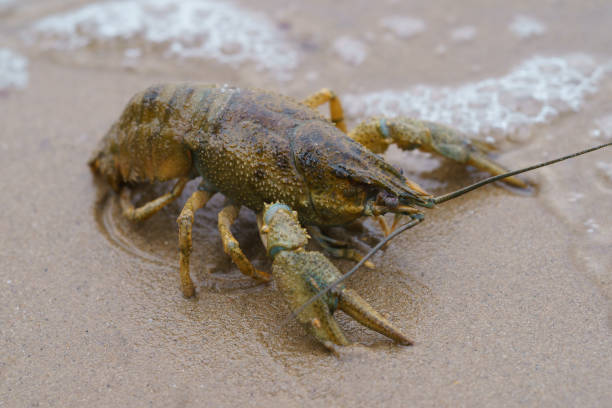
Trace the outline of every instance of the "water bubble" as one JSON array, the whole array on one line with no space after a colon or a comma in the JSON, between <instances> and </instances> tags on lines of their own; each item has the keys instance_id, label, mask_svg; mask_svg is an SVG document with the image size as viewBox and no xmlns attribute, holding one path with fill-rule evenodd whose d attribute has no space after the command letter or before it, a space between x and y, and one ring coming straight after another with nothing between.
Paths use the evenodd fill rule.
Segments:
<instances>
[{"instance_id":1,"label":"water bubble","mask_svg":"<svg viewBox=\"0 0 612 408\"><path fill-rule=\"evenodd\" d=\"M407 39L413 37L422 32L425 31L426 25L424 21L415 18L404 16L391 16L380 19L380 25L386 28L395 34L398 38Z\"/></svg>"},{"instance_id":2,"label":"water bubble","mask_svg":"<svg viewBox=\"0 0 612 408\"><path fill-rule=\"evenodd\" d=\"M0 91L3 90L12 88L17 89L25 88L28 83L28 62L27 58L7 48L0 48Z\"/></svg>"},{"instance_id":3,"label":"water bubble","mask_svg":"<svg viewBox=\"0 0 612 408\"><path fill-rule=\"evenodd\" d=\"M534 18L532 17L521 15L517 15L513 20L509 26L509 30L513 33L520 38L528 38L541 35L546 31L546 26Z\"/></svg>"},{"instance_id":4,"label":"water bubble","mask_svg":"<svg viewBox=\"0 0 612 408\"><path fill-rule=\"evenodd\" d=\"M477 33L476 27L472 26L463 26L453 30L450 35L452 40L456 42L468 42L474 39Z\"/></svg>"},{"instance_id":5,"label":"water bubble","mask_svg":"<svg viewBox=\"0 0 612 408\"><path fill-rule=\"evenodd\" d=\"M336 39L333 44L333 48L336 54L346 62L351 65L360 65L365 59L368 53L367 46L361 41L347 36L343 36Z\"/></svg>"}]
</instances>

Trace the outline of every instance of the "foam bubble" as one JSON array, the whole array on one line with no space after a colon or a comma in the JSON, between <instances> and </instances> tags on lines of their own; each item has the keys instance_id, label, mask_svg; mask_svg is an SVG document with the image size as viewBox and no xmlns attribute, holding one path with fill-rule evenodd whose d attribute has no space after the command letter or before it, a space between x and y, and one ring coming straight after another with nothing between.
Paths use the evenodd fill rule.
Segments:
<instances>
[{"instance_id":1,"label":"foam bubble","mask_svg":"<svg viewBox=\"0 0 612 408\"><path fill-rule=\"evenodd\" d=\"M334 41L333 46L335 53L347 63L355 66L361 64L365 59L368 53L367 47L363 42L347 36L343 36L338 38Z\"/></svg>"},{"instance_id":2,"label":"foam bubble","mask_svg":"<svg viewBox=\"0 0 612 408\"><path fill-rule=\"evenodd\" d=\"M129 51L131 55L136 55L135 49L145 48L144 52L151 48L163 48L166 57L211 58L231 65L254 61L257 68L275 71L287 71L297 67L298 53L284 40L282 32L265 15L246 11L231 4L215 0L186 0L179 2L172 0L129 0L96 3L65 13L47 17L35 23L28 33L30 39L49 49L70 50L101 44Z\"/></svg>"},{"instance_id":3,"label":"foam bubble","mask_svg":"<svg viewBox=\"0 0 612 408\"><path fill-rule=\"evenodd\" d=\"M595 138L603 138L606 140L612 140L612 115L607 115L598 118L594 121L596 128L591 131L591 136Z\"/></svg>"},{"instance_id":4,"label":"foam bubble","mask_svg":"<svg viewBox=\"0 0 612 408\"><path fill-rule=\"evenodd\" d=\"M470 41L474 39L477 33L476 27L472 26L464 26L454 29L451 33L451 39L456 42L466 42Z\"/></svg>"},{"instance_id":5,"label":"foam bubble","mask_svg":"<svg viewBox=\"0 0 612 408\"><path fill-rule=\"evenodd\" d=\"M12 10L15 5L15 0L0 0L0 13L8 12Z\"/></svg>"},{"instance_id":6,"label":"foam bubble","mask_svg":"<svg viewBox=\"0 0 612 408\"><path fill-rule=\"evenodd\" d=\"M517 37L522 38L527 38L542 35L546 30L546 26L539 21L532 17L521 15L517 15L513 20L509 26L509 30L514 33Z\"/></svg>"},{"instance_id":7,"label":"foam bubble","mask_svg":"<svg viewBox=\"0 0 612 408\"><path fill-rule=\"evenodd\" d=\"M403 115L444 123L455 127L469 134L486 136L497 135L512 135L530 125L549 122L564 112L580 110L586 96L597 91L597 84L610 69L609 65L597 65L593 59L585 55L574 55L565 57L534 57L520 64L508 74L499 78L492 78L455 87L440 87L424 85L418 85L404 91L387 90L357 95L348 95L345 99L346 110L349 115L361 118L365 116L378 115L394 116Z\"/></svg>"},{"instance_id":8,"label":"foam bubble","mask_svg":"<svg viewBox=\"0 0 612 408\"><path fill-rule=\"evenodd\" d=\"M448 49L446 45L444 44L438 44L434 49L434 53L437 55L443 55L447 53Z\"/></svg>"},{"instance_id":9,"label":"foam bubble","mask_svg":"<svg viewBox=\"0 0 612 408\"><path fill-rule=\"evenodd\" d=\"M598 231L600 227L598 223L592 218L588 218L584 223L584 225L587 229L588 234L589 233L593 233Z\"/></svg>"},{"instance_id":10,"label":"foam bubble","mask_svg":"<svg viewBox=\"0 0 612 408\"><path fill-rule=\"evenodd\" d=\"M425 22L419 19L405 16L391 16L380 19L380 25L388 29L397 36L404 39L410 38L424 31L426 27Z\"/></svg>"},{"instance_id":11,"label":"foam bubble","mask_svg":"<svg viewBox=\"0 0 612 408\"><path fill-rule=\"evenodd\" d=\"M571 192L569 193L568 202L572 203L577 202L583 199L584 198L584 194L583 193L575 192Z\"/></svg>"},{"instance_id":12,"label":"foam bubble","mask_svg":"<svg viewBox=\"0 0 612 408\"><path fill-rule=\"evenodd\" d=\"M7 48L0 48L0 90L3 90L11 88L19 89L27 87L28 82L28 62L27 58Z\"/></svg>"}]
</instances>

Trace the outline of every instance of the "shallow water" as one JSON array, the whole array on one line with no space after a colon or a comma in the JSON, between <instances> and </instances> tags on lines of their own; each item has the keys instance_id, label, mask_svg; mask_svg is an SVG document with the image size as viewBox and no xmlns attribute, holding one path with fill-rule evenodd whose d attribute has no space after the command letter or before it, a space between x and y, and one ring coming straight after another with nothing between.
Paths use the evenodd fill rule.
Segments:
<instances>
[{"instance_id":1,"label":"shallow water","mask_svg":"<svg viewBox=\"0 0 612 408\"><path fill-rule=\"evenodd\" d=\"M0 303L0 378L0 406L200 405L367 406L374 404L432 406L603 406L612 399L612 216L612 154L609 149L529 174L537 193L525 196L504 188L488 187L429 211L426 222L402 236L374 258L376 271L361 270L349 283L418 343L412 347L399 347L341 315L337 318L356 345L334 358L293 322L282 326L288 310L273 284L258 285L242 277L224 254L215 225L223 200L219 196L195 218L192 275L198 285L198 298L186 301L179 293L176 218L195 183L190 184L180 199L143 224L133 225L119 216L115 196L105 196L90 174L85 162L131 95L154 82L199 81L269 88L300 99L322 87L331 87L343 100L351 127L368 114L411 115L441 121L498 144L497 159L513 169L612 140L612 100L608 24L612 17L612 6L603 1L559 2L441 2L435 7L417 1L303 3L193 0L175 4L166 0L116 2L0 0L0 161L2 165ZM386 158L435 194L444 193L482 178L483 174L426 154L392 149ZM269 269L251 211L243 209L233 232L257 267ZM348 231L371 246L380 236L372 222ZM138 190L139 201L156 196L169 186ZM351 262L335 262L345 272Z\"/></svg>"}]
</instances>

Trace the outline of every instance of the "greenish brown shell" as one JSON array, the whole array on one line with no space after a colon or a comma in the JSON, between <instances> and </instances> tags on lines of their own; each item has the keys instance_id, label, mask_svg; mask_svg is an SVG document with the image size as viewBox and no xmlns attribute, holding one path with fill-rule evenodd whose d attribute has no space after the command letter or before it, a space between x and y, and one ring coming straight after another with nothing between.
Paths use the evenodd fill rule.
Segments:
<instances>
[{"instance_id":1,"label":"greenish brown shell","mask_svg":"<svg viewBox=\"0 0 612 408\"><path fill-rule=\"evenodd\" d=\"M340 131L316 111L290 98L263 90L199 84L155 85L135 95L129 102L121 116L104 138L101 146L90 162L93 169L105 176L117 190L124 183L163 181L181 177L203 177L202 188L223 193L238 205L243 205L260 212L266 202L283 202L298 211L301 222L307 225L343 225L363 215L366 200L381 190L399 197L411 194L404 178L397 170Z\"/></svg>"}]
</instances>

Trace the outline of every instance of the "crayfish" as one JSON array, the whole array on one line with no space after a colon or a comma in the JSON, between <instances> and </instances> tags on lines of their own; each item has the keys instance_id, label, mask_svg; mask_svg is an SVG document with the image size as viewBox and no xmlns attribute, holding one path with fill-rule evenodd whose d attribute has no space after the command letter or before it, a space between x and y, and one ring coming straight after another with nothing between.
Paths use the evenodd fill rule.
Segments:
<instances>
[{"instance_id":1,"label":"crayfish","mask_svg":"<svg viewBox=\"0 0 612 408\"><path fill-rule=\"evenodd\" d=\"M128 103L118 121L113 124L89 163L93 171L103 177L119 195L123 215L134 222L146 219L180 196L188 180L201 177L199 187L188 199L178 217L181 289L185 297L194 296L195 288L189 273L189 263L192 246L191 232L195 214L217 193L222 193L227 199L218 216L218 225L224 249L243 274L267 282L273 277L293 313L314 337L329 348L350 344L332 316L338 307L364 325L402 344L409 345L411 341L356 293L340 284L342 275L323 254L304 250L310 234L331 256L348 258L368 264L359 252L325 235L321 228L345 225L365 216L376 217L387 238L399 231L399 220L406 215L412 220L406 228L423 220L422 208L429 208L472 189L499 179L519 188L528 186L514 175L532 168L509 173L486 155L494 146L470 138L444 125L408 118L371 118L347 133L340 101L333 92L325 88L300 102L268 91L225 86L190 84L153 86L135 95ZM455 161L471 165L496 176L442 197L433 197L379 156L393 143L402 149L419 149L440 154ZM269 255L274 258L272 274L256 269L245 256L230 229L243 205L257 213L260 235ZM137 208L132 204L130 184L163 182L177 179L171 191ZM315 108L329 102L331 119L324 118ZM390 227L382 216L388 212L396 215Z\"/></svg>"}]
</instances>

